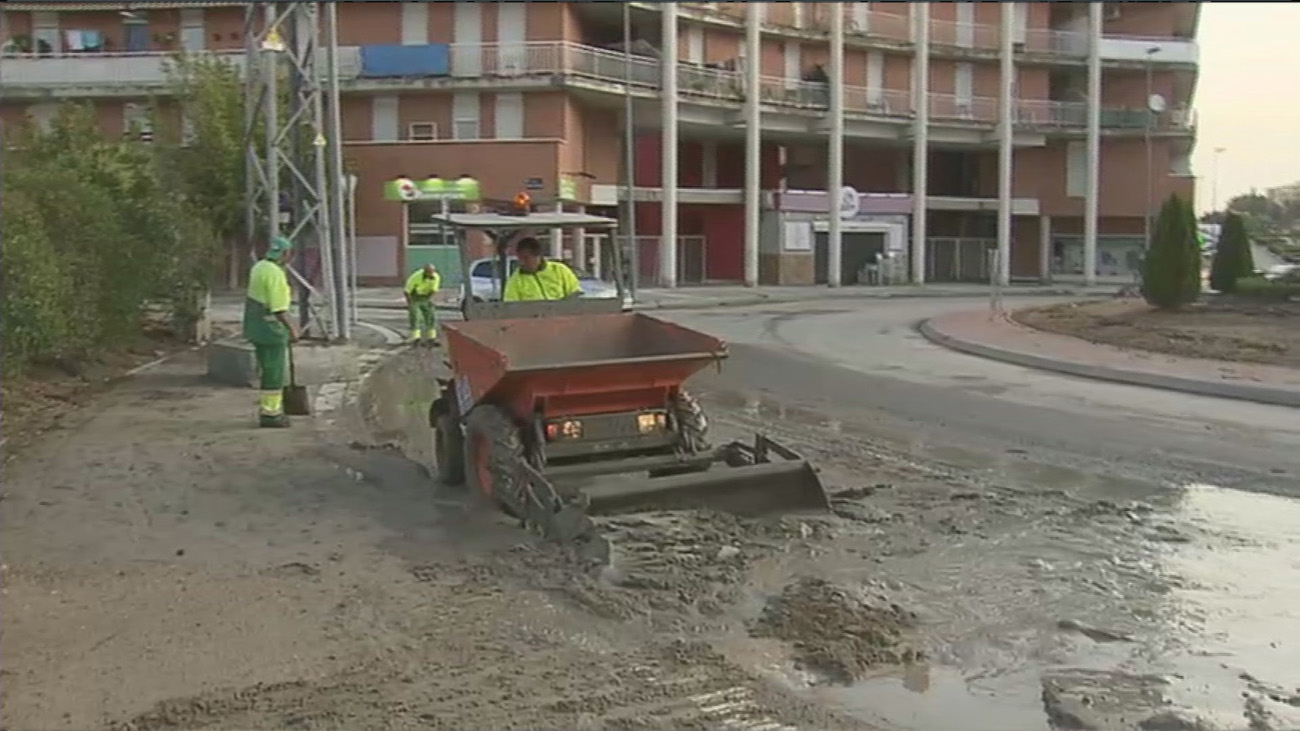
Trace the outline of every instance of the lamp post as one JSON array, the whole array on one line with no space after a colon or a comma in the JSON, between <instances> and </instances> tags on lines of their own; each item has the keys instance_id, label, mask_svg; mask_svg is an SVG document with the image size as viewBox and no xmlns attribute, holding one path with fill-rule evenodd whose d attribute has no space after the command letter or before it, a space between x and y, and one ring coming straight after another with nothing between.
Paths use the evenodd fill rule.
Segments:
<instances>
[{"instance_id":1,"label":"lamp post","mask_svg":"<svg viewBox=\"0 0 1300 731\"><path fill-rule=\"evenodd\" d=\"M1219 155L1227 150L1225 147L1216 147L1213 151L1211 178L1211 192L1212 196L1211 203L1211 214L1216 213L1218 209L1217 182Z\"/></svg>"},{"instance_id":2,"label":"lamp post","mask_svg":"<svg viewBox=\"0 0 1300 731\"><path fill-rule=\"evenodd\" d=\"M1144 132L1146 205L1144 211L1144 247L1149 248L1151 244L1151 224L1153 204L1153 152L1152 139L1155 116L1164 110L1164 99L1153 92L1153 56L1162 50L1157 45L1146 48L1146 100L1147 112Z\"/></svg>"}]
</instances>

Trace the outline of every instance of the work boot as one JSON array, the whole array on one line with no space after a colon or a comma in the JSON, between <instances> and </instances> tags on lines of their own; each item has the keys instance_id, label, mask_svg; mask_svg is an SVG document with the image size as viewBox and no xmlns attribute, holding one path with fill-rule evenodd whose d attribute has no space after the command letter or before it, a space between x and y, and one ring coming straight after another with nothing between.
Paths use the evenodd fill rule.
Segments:
<instances>
[{"instance_id":1,"label":"work boot","mask_svg":"<svg viewBox=\"0 0 1300 731\"><path fill-rule=\"evenodd\" d=\"M282 413L274 415L263 414L259 415L259 428L287 428L291 425L288 416Z\"/></svg>"}]
</instances>

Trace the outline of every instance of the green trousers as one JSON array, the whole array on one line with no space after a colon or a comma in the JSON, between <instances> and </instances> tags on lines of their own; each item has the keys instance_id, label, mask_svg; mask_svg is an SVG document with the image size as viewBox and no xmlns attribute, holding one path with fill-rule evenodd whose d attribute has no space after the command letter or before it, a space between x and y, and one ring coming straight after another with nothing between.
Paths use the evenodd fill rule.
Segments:
<instances>
[{"instance_id":1,"label":"green trousers","mask_svg":"<svg viewBox=\"0 0 1300 731\"><path fill-rule=\"evenodd\" d=\"M260 390L265 391L278 391L288 384L287 356L287 345L283 344L267 345L255 343L254 348L257 365L260 373Z\"/></svg>"},{"instance_id":2,"label":"green trousers","mask_svg":"<svg viewBox=\"0 0 1300 731\"><path fill-rule=\"evenodd\" d=\"M408 316L412 339L417 340L423 336L431 340L437 340L435 307L431 300L412 300L408 305Z\"/></svg>"}]
</instances>

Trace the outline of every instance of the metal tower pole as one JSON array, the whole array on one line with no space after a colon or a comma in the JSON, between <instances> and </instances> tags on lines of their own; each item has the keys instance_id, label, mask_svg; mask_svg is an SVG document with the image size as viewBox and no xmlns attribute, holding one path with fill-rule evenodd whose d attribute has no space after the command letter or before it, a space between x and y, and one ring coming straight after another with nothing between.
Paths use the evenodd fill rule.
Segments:
<instances>
[{"instance_id":1,"label":"metal tower pole","mask_svg":"<svg viewBox=\"0 0 1300 731\"><path fill-rule=\"evenodd\" d=\"M335 269L335 314L340 340L350 340L355 293L350 284L352 279L350 275L357 264L349 254L346 213L345 188L347 184L342 152L342 132L339 79L337 3L324 4L325 54L325 92L327 116L324 122L329 160L329 203L337 265Z\"/></svg>"},{"instance_id":2,"label":"metal tower pole","mask_svg":"<svg viewBox=\"0 0 1300 731\"><path fill-rule=\"evenodd\" d=\"M334 209L336 196L330 194L328 135L324 112L327 93L336 93L337 84L326 90L325 75L318 66L321 46L320 3L299 2L260 3L247 13L245 33L249 49L247 76L250 129L264 124L265 144L261 151L249 150L250 188L247 197L249 228L264 232L266 237L282 235L291 240L299 254L315 245L320 255L323 291L318 292L298 270L289 267L290 277L304 287L314 301L327 307L311 309L311 321L329 341L339 337L338 292L335 270L337 246ZM281 232L279 218L281 186L287 184L295 191L296 204L287 230ZM281 95L281 79L286 80L292 93ZM331 109L337 105L336 95L328 102Z\"/></svg>"}]
</instances>

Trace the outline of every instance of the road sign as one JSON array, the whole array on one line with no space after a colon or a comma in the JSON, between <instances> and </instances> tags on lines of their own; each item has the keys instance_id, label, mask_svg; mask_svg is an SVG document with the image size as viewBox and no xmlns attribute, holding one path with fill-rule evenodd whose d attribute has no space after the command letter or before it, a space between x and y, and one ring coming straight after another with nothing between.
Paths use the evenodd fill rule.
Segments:
<instances>
[{"instance_id":1,"label":"road sign","mask_svg":"<svg viewBox=\"0 0 1300 731\"><path fill-rule=\"evenodd\" d=\"M544 180L539 177L526 178L525 185L526 190L531 191L538 191L543 189L544 185Z\"/></svg>"}]
</instances>

